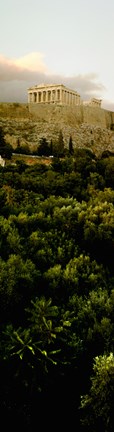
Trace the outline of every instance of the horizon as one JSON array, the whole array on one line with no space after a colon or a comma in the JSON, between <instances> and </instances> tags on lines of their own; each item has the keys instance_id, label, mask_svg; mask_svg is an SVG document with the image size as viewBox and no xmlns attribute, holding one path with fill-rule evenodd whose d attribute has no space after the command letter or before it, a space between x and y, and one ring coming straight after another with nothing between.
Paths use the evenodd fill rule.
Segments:
<instances>
[{"instance_id":1,"label":"horizon","mask_svg":"<svg viewBox=\"0 0 114 432\"><path fill-rule=\"evenodd\" d=\"M72 0L66 4L65 0L47 0L42 0L42 3L36 0L17 0L4 0L1 6L1 22L0 33L1 37L0 54L0 102L7 102L27 103L27 88L43 82L48 84L52 82L62 83L66 86L78 92L83 100L87 100L93 97L102 99L102 108L114 111L114 67L112 62L114 29L113 25L114 15L114 5L113 0L109 0L108 4L104 4L104 0L96 0L96 2L89 0Z\"/></svg>"}]
</instances>

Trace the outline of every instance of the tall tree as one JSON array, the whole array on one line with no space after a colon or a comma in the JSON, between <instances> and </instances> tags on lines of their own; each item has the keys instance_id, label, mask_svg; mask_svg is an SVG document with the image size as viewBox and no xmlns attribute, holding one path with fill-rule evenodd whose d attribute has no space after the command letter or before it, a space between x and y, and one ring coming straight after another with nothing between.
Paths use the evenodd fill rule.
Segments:
<instances>
[{"instance_id":1,"label":"tall tree","mask_svg":"<svg viewBox=\"0 0 114 432\"><path fill-rule=\"evenodd\" d=\"M61 130L60 130L57 143L57 155L59 156L63 156L64 154L64 143L63 134Z\"/></svg>"},{"instance_id":2,"label":"tall tree","mask_svg":"<svg viewBox=\"0 0 114 432\"><path fill-rule=\"evenodd\" d=\"M0 126L0 155L4 158L10 159L12 154L12 146L8 143L5 142L3 130Z\"/></svg>"},{"instance_id":3,"label":"tall tree","mask_svg":"<svg viewBox=\"0 0 114 432\"><path fill-rule=\"evenodd\" d=\"M73 145L72 136L70 134L69 143L69 153L72 154L73 154L74 150L73 149Z\"/></svg>"},{"instance_id":4,"label":"tall tree","mask_svg":"<svg viewBox=\"0 0 114 432\"><path fill-rule=\"evenodd\" d=\"M53 155L53 142L51 138L50 147L50 155Z\"/></svg>"}]
</instances>

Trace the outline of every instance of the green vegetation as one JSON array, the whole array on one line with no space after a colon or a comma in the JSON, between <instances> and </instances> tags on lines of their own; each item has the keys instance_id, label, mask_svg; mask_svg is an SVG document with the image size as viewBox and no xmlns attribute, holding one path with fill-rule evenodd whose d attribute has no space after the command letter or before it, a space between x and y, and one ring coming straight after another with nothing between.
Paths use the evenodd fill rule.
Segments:
<instances>
[{"instance_id":1,"label":"green vegetation","mask_svg":"<svg viewBox=\"0 0 114 432\"><path fill-rule=\"evenodd\" d=\"M2 129L0 126L0 155L4 158L11 159L12 153L12 146L10 144L6 144L4 137L4 134Z\"/></svg>"},{"instance_id":2,"label":"green vegetation","mask_svg":"<svg viewBox=\"0 0 114 432\"><path fill-rule=\"evenodd\" d=\"M18 138L16 147L14 150L15 153L27 154L31 154L41 156L45 156L47 157L51 155L52 157L52 155L56 157L64 157L66 153L71 154L73 154L73 146L72 137L70 137L69 142L69 149L67 152L64 146L64 141L62 131L60 130L58 138L53 144L52 138L50 144L45 137L42 137L40 140L39 144L37 145L35 150L30 149L28 145L29 144L24 145L20 145L20 139Z\"/></svg>"},{"instance_id":3,"label":"green vegetation","mask_svg":"<svg viewBox=\"0 0 114 432\"><path fill-rule=\"evenodd\" d=\"M81 404L82 409L85 411L84 416L84 420L82 420L82 424L88 428L87 431L91 430L91 427L95 431L100 429L104 430L108 432L113 431L114 417L113 407L114 395L114 357L112 352L110 355L106 355L100 356L95 358L93 369L94 371L94 375L91 379L92 384L90 390L90 394L82 397Z\"/></svg>"},{"instance_id":4,"label":"green vegetation","mask_svg":"<svg viewBox=\"0 0 114 432\"><path fill-rule=\"evenodd\" d=\"M56 427L69 422L71 431L74 427L79 431L96 431L113 432L114 368L113 350L114 346L114 267L113 263L114 249L114 156L109 154L97 158L91 151L82 149L73 151L72 139L69 140L69 151L63 158L63 138L61 133L58 139L58 146L62 158L54 157L50 165L40 164L29 167L25 163L19 162L15 165L7 164L4 168L0 167L0 315L1 324L0 347L0 362L1 422L26 428L38 425ZM49 148L48 144L44 139L41 143L45 149ZM51 152L53 147L51 142Z\"/></svg>"}]
</instances>

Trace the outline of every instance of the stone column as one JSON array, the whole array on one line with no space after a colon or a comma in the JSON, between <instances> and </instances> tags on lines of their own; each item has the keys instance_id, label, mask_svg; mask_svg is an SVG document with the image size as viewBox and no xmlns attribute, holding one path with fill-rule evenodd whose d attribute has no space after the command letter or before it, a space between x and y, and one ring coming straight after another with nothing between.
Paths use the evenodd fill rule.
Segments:
<instances>
[{"instance_id":1,"label":"stone column","mask_svg":"<svg viewBox=\"0 0 114 432\"><path fill-rule=\"evenodd\" d=\"M64 91L64 102L66 105L66 91Z\"/></svg>"},{"instance_id":2,"label":"stone column","mask_svg":"<svg viewBox=\"0 0 114 432\"><path fill-rule=\"evenodd\" d=\"M69 104L69 96L70 98L69 92L67 92L67 104Z\"/></svg>"},{"instance_id":3,"label":"stone column","mask_svg":"<svg viewBox=\"0 0 114 432\"><path fill-rule=\"evenodd\" d=\"M34 99L34 93L32 91L29 95L30 99L30 103L33 103Z\"/></svg>"},{"instance_id":4,"label":"stone column","mask_svg":"<svg viewBox=\"0 0 114 432\"><path fill-rule=\"evenodd\" d=\"M65 99L66 99L65 103L67 104L67 92L65 90Z\"/></svg>"},{"instance_id":5,"label":"stone column","mask_svg":"<svg viewBox=\"0 0 114 432\"><path fill-rule=\"evenodd\" d=\"M48 101L50 104L51 100L51 92L48 88Z\"/></svg>"},{"instance_id":6,"label":"stone column","mask_svg":"<svg viewBox=\"0 0 114 432\"><path fill-rule=\"evenodd\" d=\"M69 105L71 105L71 100L70 91L69 94Z\"/></svg>"},{"instance_id":7,"label":"stone column","mask_svg":"<svg viewBox=\"0 0 114 432\"><path fill-rule=\"evenodd\" d=\"M46 103L46 91L44 89L43 94L43 103Z\"/></svg>"},{"instance_id":8,"label":"stone column","mask_svg":"<svg viewBox=\"0 0 114 432\"><path fill-rule=\"evenodd\" d=\"M55 100L57 103L57 88L55 91Z\"/></svg>"},{"instance_id":9,"label":"stone column","mask_svg":"<svg viewBox=\"0 0 114 432\"><path fill-rule=\"evenodd\" d=\"M67 103L69 106L69 92L67 92Z\"/></svg>"},{"instance_id":10,"label":"stone column","mask_svg":"<svg viewBox=\"0 0 114 432\"><path fill-rule=\"evenodd\" d=\"M60 102L60 96L61 98L60 93L60 88L58 88L57 91L57 100L59 104Z\"/></svg>"},{"instance_id":11,"label":"stone column","mask_svg":"<svg viewBox=\"0 0 114 432\"><path fill-rule=\"evenodd\" d=\"M48 91L46 89L46 104L48 101Z\"/></svg>"},{"instance_id":12,"label":"stone column","mask_svg":"<svg viewBox=\"0 0 114 432\"><path fill-rule=\"evenodd\" d=\"M56 93L55 89L52 89L52 101L55 102L55 98L56 94L55 91Z\"/></svg>"},{"instance_id":13,"label":"stone column","mask_svg":"<svg viewBox=\"0 0 114 432\"><path fill-rule=\"evenodd\" d=\"M62 103L62 88L60 86L60 103Z\"/></svg>"},{"instance_id":14,"label":"stone column","mask_svg":"<svg viewBox=\"0 0 114 432\"><path fill-rule=\"evenodd\" d=\"M62 105L64 102L64 90L62 90Z\"/></svg>"},{"instance_id":15,"label":"stone column","mask_svg":"<svg viewBox=\"0 0 114 432\"><path fill-rule=\"evenodd\" d=\"M41 93L41 89L39 92L39 103L41 103L41 96L42 98Z\"/></svg>"}]
</instances>

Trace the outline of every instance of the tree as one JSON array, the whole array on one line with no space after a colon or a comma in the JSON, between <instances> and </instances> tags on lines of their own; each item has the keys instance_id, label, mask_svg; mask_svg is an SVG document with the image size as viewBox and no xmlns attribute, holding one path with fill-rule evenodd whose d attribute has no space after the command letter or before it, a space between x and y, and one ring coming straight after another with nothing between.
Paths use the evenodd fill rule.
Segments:
<instances>
[{"instance_id":1,"label":"tree","mask_svg":"<svg viewBox=\"0 0 114 432\"><path fill-rule=\"evenodd\" d=\"M74 151L73 148L72 136L70 136L69 141L69 153L72 155Z\"/></svg>"},{"instance_id":2,"label":"tree","mask_svg":"<svg viewBox=\"0 0 114 432\"><path fill-rule=\"evenodd\" d=\"M95 359L93 367L94 374L91 379L91 386L89 394L81 397L82 420L82 425L88 429L85 430L89 431L93 430L95 432L98 430L102 430L105 432L113 432L114 416L114 358L113 353L108 354L110 355L105 355L97 357Z\"/></svg>"},{"instance_id":3,"label":"tree","mask_svg":"<svg viewBox=\"0 0 114 432\"><path fill-rule=\"evenodd\" d=\"M11 159L12 153L12 146L8 143L5 142L4 135L2 128L0 126L0 155L4 158Z\"/></svg>"},{"instance_id":4,"label":"tree","mask_svg":"<svg viewBox=\"0 0 114 432\"><path fill-rule=\"evenodd\" d=\"M50 147L50 155L53 155L53 142L51 138Z\"/></svg>"},{"instance_id":5,"label":"tree","mask_svg":"<svg viewBox=\"0 0 114 432\"><path fill-rule=\"evenodd\" d=\"M28 144L26 142L25 144L21 146L20 143L20 141L17 145L17 146L14 151L14 153L21 154L28 154L26 155L30 154L30 149ZM18 139L19 141L19 138Z\"/></svg>"},{"instance_id":6,"label":"tree","mask_svg":"<svg viewBox=\"0 0 114 432\"><path fill-rule=\"evenodd\" d=\"M38 149L38 155L40 156L44 155L42 156L49 156L50 154L50 148L47 141L45 137L43 137L42 139L41 137L40 143Z\"/></svg>"},{"instance_id":7,"label":"tree","mask_svg":"<svg viewBox=\"0 0 114 432\"><path fill-rule=\"evenodd\" d=\"M71 295L73 291L79 295L87 296L92 289L96 289L100 286L99 285L104 287L104 277L105 273L102 265L98 265L96 261L94 260L92 261L88 255L80 254L79 256L75 257L69 261L64 270L63 274L64 284L66 281L67 289Z\"/></svg>"},{"instance_id":8,"label":"tree","mask_svg":"<svg viewBox=\"0 0 114 432\"><path fill-rule=\"evenodd\" d=\"M63 134L61 130L60 130L58 138L54 151L55 151L55 155L59 157L62 157L64 154L64 143Z\"/></svg>"},{"instance_id":9,"label":"tree","mask_svg":"<svg viewBox=\"0 0 114 432\"><path fill-rule=\"evenodd\" d=\"M5 144L5 142L4 135L2 127L0 127L0 146L4 146Z\"/></svg>"},{"instance_id":10,"label":"tree","mask_svg":"<svg viewBox=\"0 0 114 432\"><path fill-rule=\"evenodd\" d=\"M17 321L23 319L23 314L25 305L29 302L32 292L35 287L35 281L37 278L37 272L34 263L28 258L25 262L19 254L11 254L6 262L0 258L0 300L1 298L0 307L0 317L1 321L7 319L7 314L9 319L13 322L13 319ZM14 232L14 237L12 240L16 248L16 237ZM19 238L17 238L17 248L19 248ZM21 311L21 318L20 315L20 309Z\"/></svg>"}]
</instances>

